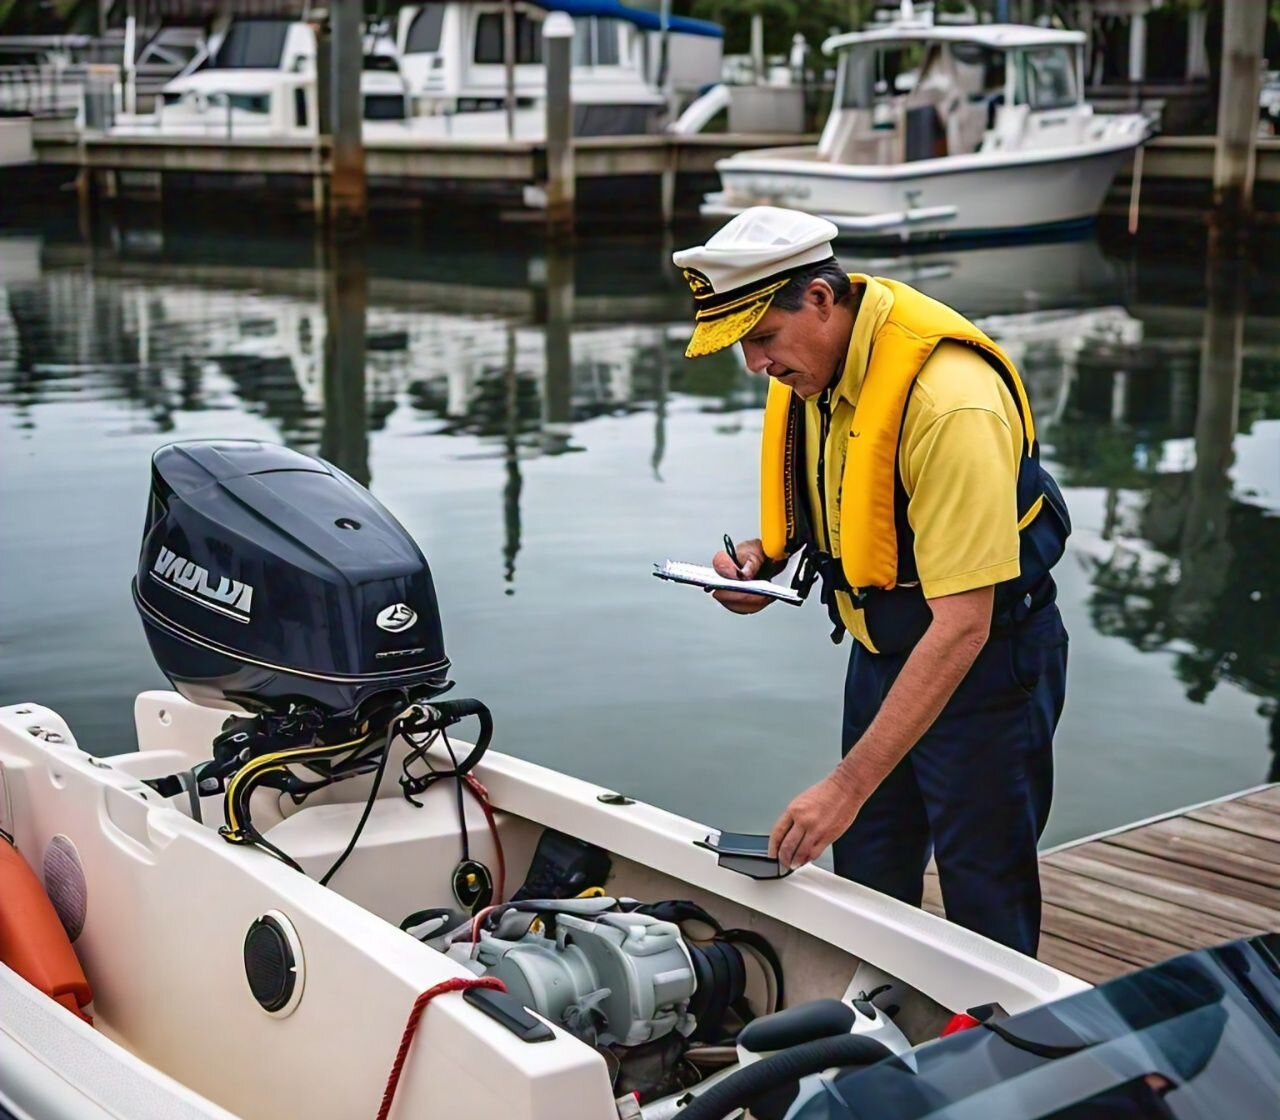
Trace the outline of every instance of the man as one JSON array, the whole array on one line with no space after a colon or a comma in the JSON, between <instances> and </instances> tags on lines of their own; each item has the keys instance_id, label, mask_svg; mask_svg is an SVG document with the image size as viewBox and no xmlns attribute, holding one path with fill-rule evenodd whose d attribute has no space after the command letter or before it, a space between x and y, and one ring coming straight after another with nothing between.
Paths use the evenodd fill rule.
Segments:
<instances>
[{"instance_id":1,"label":"man","mask_svg":"<svg viewBox=\"0 0 1280 1120\"><path fill-rule=\"evenodd\" d=\"M740 343L749 369L770 377L761 450L761 535L713 558L720 575L743 579L777 574L786 558L804 549L795 582L804 591L818 577L838 642L847 630L854 639L846 681L841 762L830 775L792 800L772 830L771 848L788 867L807 863L833 842L836 872L918 907L930 851L935 857L948 918L1033 956L1041 920L1037 844L1050 807L1053 735L1064 700L1067 643L1049 570L1061 554L1070 525L1057 487L1039 465L1033 418L1018 373L999 347L959 314L901 283L842 272L831 250L837 227L819 217L759 206L735 217L705 244L674 254L694 294L696 326L686 356L697 357ZM723 590L715 598L740 615L758 612L772 600Z\"/></svg>"}]
</instances>

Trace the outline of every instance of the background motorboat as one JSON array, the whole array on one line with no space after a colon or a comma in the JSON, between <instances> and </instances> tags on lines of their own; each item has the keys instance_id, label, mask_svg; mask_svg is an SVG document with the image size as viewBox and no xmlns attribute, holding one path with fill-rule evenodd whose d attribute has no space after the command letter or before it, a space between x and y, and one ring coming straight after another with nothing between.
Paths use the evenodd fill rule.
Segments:
<instances>
[{"instance_id":1,"label":"background motorboat","mask_svg":"<svg viewBox=\"0 0 1280 1120\"><path fill-rule=\"evenodd\" d=\"M707 196L700 210L705 217L727 218L752 205L769 204L804 210L830 219L847 239L900 239L1011 234L1088 224L1096 216L1114 176L1148 136L1148 121L1139 114L1099 115L1083 100L1081 61L1084 33L1015 25L895 26L832 37L823 50L839 55L835 101L817 146L765 149L737 154L716 164L724 190Z\"/></svg>"}]
</instances>

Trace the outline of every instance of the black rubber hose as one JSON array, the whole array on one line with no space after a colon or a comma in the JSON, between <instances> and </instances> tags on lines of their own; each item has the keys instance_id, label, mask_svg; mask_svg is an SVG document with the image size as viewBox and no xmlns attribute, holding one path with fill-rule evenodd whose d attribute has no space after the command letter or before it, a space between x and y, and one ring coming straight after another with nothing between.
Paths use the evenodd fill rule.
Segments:
<instances>
[{"instance_id":1,"label":"black rubber hose","mask_svg":"<svg viewBox=\"0 0 1280 1120\"><path fill-rule=\"evenodd\" d=\"M473 749L453 771L458 776L465 775L478 763L488 748L493 732L493 720L489 709L480 701L473 699L459 699L446 701L436 701L428 707L435 710L440 719L434 722L435 727L448 727L470 716L476 716L480 725L480 732Z\"/></svg>"},{"instance_id":2,"label":"black rubber hose","mask_svg":"<svg viewBox=\"0 0 1280 1120\"><path fill-rule=\"evenodd\" d=\"M856 1065L869 1065L893 1055L891 1051L879 1041L863 1035L847 1034L817 1040L793 1047L747 1066L708 1089L677 1114L678 1120L720 1120L732 1111L749 1107L762 1095L785 1084L828 1068Z\"/></svg>"}]
</instances>

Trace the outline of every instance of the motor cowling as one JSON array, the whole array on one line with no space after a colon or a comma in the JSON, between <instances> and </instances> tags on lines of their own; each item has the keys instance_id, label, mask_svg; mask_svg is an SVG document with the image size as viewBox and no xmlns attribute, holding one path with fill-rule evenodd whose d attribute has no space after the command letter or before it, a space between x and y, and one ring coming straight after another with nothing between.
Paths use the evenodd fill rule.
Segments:
<instances>
[{"instance_id":1,"label":"motor cowling","mask_svg":"<svg viewBox=\"0 0 1280 1120\"><path fill-rule=\"evenodd\" d=\"M247 439L170 443L153 455L151 496L133 592L154 657L176 689L194 703L272 713L297 705L319 709L324 716L349 716L375 698L395 694L407 701L429 699L449 687L441 621L433 580L425 556L401 525L366 489L329 463L277 445Z\"/></svg>"}]
</instances>

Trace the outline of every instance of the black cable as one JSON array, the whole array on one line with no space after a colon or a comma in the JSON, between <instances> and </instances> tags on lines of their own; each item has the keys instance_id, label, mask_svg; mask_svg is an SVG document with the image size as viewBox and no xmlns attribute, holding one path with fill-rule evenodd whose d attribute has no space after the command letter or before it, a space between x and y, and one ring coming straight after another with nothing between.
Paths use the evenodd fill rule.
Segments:
<instances>
[{"instance_id":1,"label":"black cable","mask_svg":"<svg viewBox=\"0 0 1280 1120\"><path fill-rule=\"evenodd\" d=\"M458 764L457 759L446 731L442 727L441 735L452 764L455 780L458 814L462 845L462 858L464 862L470 860L469 845L469 835L465 815L465 807L463 793L464 778L458 772Z\"/></svg>"},{"instance_id":2,"label":"black cable","mask_svg":"<svg viewBox=\"0 0 1280 1120\"><path fill-rule=\"evenodd\" d=\"M354 849L366 823L376 799L385 770L389 752L401 719L397 718L392 720L388 728L384 747L381 753L370 793L359 821L345 849L326 873L319 881L321 885L327 885L331 878L343 864Z\"/></svg>"},{"instance_id":3,"label":"black cable","mask_svg":"<svg viewBox=\"0 0 1280 1120\"><path fill-rule=\"evenodd\" d=\"M421 808L423 804L416 800L410 791L422 793L435 781L436 772L428 753L434 743L441 733L440 728L434 728L424 739L405 732L405 738L414 748L402 759L402 776L399 780L404 798L416 807ZM426 765L429 773L420 778L414 778L409 769L411 764L422 760Z\"/></svg>"},{"instance_id":4,"label":"black cable","mask_svg":"<svg viewBox=\"0 0 1280 1120\"><path fill-rule=\"evenodd\" d=\"M306 874L305 870L285 852L268 841L260 835L254 832L250 841L253 845L261 848L269 853L294 870L304 875Z\"/></svg>"}]
</instances>

